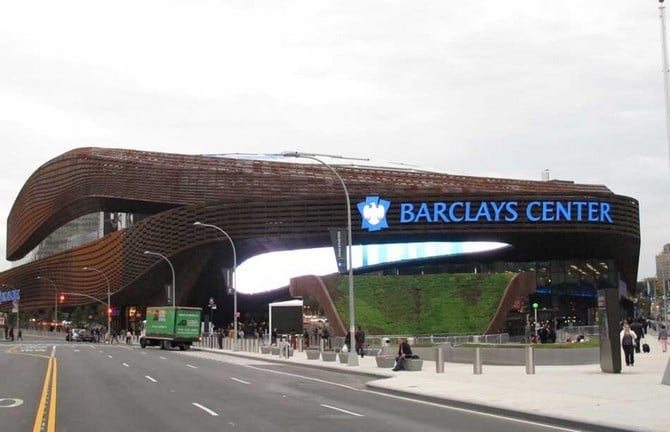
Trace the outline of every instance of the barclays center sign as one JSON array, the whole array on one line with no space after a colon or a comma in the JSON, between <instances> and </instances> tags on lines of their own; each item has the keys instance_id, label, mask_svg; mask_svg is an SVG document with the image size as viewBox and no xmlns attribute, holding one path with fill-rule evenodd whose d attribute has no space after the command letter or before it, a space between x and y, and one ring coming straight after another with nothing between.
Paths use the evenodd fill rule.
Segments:
<instances>
[{"instance_id":1,"label":"barclays center sign","mask_svg":"<svg viewBox=\"0 0 670 432\"><path fill-rule=\"evenodd\" d=\"M402 202L398 204L398 220L389 221L387 217L392 203L377 196L368 196L366 200L358 203L357 207L362 218L362 229L377 231L388 228L390 223L395 224L438 224L447 223L451 224L474 223L551 223L564 222L613 224L610 202L594 201L550 200L540 200L521 203L517 201L457 201L445 202L441 201L416 203Z\"/></svg>"}]
</instances>

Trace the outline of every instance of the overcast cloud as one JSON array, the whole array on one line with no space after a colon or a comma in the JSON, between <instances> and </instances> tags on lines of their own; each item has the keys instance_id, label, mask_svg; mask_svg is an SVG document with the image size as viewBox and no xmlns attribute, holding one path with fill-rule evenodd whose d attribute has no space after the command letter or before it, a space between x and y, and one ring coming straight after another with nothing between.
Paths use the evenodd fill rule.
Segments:
<instances>
[{"instance_id":1,"label":"overcast cloud","mask_svg":"<svg viewBox=\"0 0 670 432\"><path fill-rule=\"evenodd\" d=\"M410 164L456 174L536 180L546 168L552 178L605 185L615 192L640 200L642 239L639 279L655 275L655 256L670 239L668 192L669 176L658 3L651 0L475 1L194 1L0 1L0 137L4 151L0 173L0 253L4 257L7 216L22 185L41 164L75 147L95 146L193 154L298 150L362 157Z\"/></svg>"}]
</instances>

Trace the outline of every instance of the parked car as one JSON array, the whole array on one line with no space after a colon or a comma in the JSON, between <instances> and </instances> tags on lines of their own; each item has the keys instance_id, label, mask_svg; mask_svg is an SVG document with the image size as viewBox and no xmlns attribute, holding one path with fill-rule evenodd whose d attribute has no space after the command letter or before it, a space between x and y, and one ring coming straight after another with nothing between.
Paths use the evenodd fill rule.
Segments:
<instances>
[{"instance_id":1,"label":"parked car","mask_svg":"<svg viewBox=\"0 0 670 432\"><path fill-rule=\"evenodd\" d=\"M85 329L71 329L66 335L66 341L85 342L90 342L94 341L93 336L89 330Z\"/></svg>"}]
</instances>

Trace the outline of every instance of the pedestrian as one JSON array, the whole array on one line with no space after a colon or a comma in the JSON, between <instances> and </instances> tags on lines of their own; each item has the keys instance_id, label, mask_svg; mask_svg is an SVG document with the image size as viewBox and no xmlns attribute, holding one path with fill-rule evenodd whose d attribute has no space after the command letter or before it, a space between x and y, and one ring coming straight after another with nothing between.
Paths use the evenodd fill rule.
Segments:
<instances>
[{"instance_id":1,"label":"pedestrian","mask_svg":"<svg viewBox=\"0 0 670 432\"><path fill-rule=\"evenodd\" d=\"M320 334L321 338L321 343L324 349L330 349L331 345L330 339L330 335L327 327L325 327L321 330Z\"/></svg>"},{"instance_id":2,"label":"pedestrian","mask_svg":"<svg viewBox=\"0 0 670 432\"><path fill-rule=\"evenodd\" d=\"M635 344L637 337L636 333L632 331L630 325L626 323L623 329L620 333L620 340L621 344L624 354L626 366L634 366L634 358Z\"/></svg>"},{"instance_id":3,"label":"pedestrian","mask_svg":"<svg viewBox=\"0 0 670 432\"><path fill-rule=\"evenodd\" d=\"M363 359L365 352L365 347L364 349L366 335L361 326L358 326L358 328L355 334L356 350L356 351Z\"/></svg>"},{"instance_id":4,"label":"pedestrian","mask_svg":"<svg viewBox=\"0 0 670 432\"><path fill-rule=\"evenodd\" d=\"M129 345L131 344L132 334L130 330L127 330L126 333L126 344Z\"/></svg>"},{"instance_id":5,"label":"pedestrian","mask_svg":"<svg viewBox=\"0 0 670 432\"><path fill-rule=\"evenodd\" d=\"M14 341L14 327L12 326L9 331L9 339L12 341Z\"/></svg>"},{"instance_id":6,"label":"pedestrian","mask_svg":"<svg viewBox=\"0 0 670 432\"><path fill-rule=\"evenodd\" d=\"M665 325L661 325L661 327L658 334L658 340L659 340L661 344L662 352L666 352L667 348L668 332Z\"/></svg>"},{"instance_id":7,"label":"pedestrian","mask_svg":"<svg viewBox=\"0 0 670 432\"><path fill-rule=\"evenodd\" d=\"M120 343L118 337L118 333L116 330L112 330L112 338L110 342L110 345L114 343L115 340L118 345Z\"/></svg>"},{"instance_id":8,"label":"pedestrian","mask_svg":"<svg viewBox=\"0 0 670 432\"><path fill-rule=\"evenodd\" d=\"M20 328L18 331L17 340L23 340L22 335L22 331Z\"/></svg>"},{"instance_id":9,"label":"pedestrian","mask_svg":"<svg viewBox=\"0 0 670 432\"><path fill-rule=\"evenodd\" d=\"M635 350L636 354L641 352L640 345L641 341L644 337L643 328L642 324L639 318L637 319L636 319L630 323L630 328L635 334L637 338L636 337L635 346Z\"/></svg>"},{"instance_id":10,"label":"pedestrian","mask_svg":"<svg viewBox=\"0 0 670 432\"><path fill-rule=\"evenodd\" d=\"M223 349L223 339L224 333L222 328L219 328L217 332L217 337L218 345L219 349Z\"/></svg>"},{"instance_id":11,"label":"pedestrian","mask_svg":"<svg viewBox=\"0 0 670 432\"><path fill-rule=\"evenodd\" d=\"M404 362L404 358L412 358L414 357L410 346L408 342L403 338L398 338L398 350L397 355L395 359L395 365L392 371L397 371L406 369Z\"/></svg>"},{"instance_id":12,"label":"pedestrian","mask_svg":"<svg viewBox=\"0 0 670 432\"><path fill-rule=\"evenodd\" d=\"M304 330L303 339L303 347L305 348L309 348L310 344L310 335L308 330L306 329Z\"/></svg>"},{"instance_id":13,"label":"pedestrian","mask_svg":"<svg viewBox=\"0 0 670 432\"><path fill-rule=\"evenodd\" d=\"M295 350L297 349L297 337L295 329L292 328L290 331L290 336L289 336L291 347L292 348Z\"/></svg>"}]
</instances>

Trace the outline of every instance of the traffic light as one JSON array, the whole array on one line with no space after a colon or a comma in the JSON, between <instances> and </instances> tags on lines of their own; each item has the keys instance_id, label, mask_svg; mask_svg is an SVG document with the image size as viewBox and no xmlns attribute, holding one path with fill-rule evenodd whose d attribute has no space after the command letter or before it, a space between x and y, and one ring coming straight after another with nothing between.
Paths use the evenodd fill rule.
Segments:
<instances>
[{"instance_id":1,"label":"traffic light","mask_svg":"<svg viewBox=\"0 0 670 432\"><path fill-rule=\"evenodd\" d=\"M113 308L109 307L108 306L107 311L108 316L111 316L112 314L112 309Z\"/></svg>"},{"instance_id":2,"label":"traffic light","mask_svg":"<svg viewBox=\"0 0 670 432\"><path fill-rule=\"evenodd\" d=\"M60 303L63 303L65 300L65 296L64 294L60 294L59 299Z\"/></svg>"}]
</instances>

